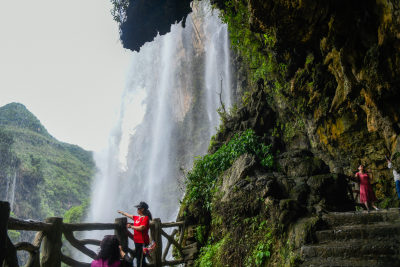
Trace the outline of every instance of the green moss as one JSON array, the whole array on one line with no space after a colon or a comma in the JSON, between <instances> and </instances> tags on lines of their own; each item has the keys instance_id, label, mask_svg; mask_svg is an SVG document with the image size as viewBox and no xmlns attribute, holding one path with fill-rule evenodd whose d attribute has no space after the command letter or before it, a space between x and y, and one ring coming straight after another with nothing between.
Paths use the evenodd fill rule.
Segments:
<instances>
[{"instance_id":1,"label":"green moss","mask_svg":"<svg viewBox=\"0 0 400 267\"><path fill-rule=\"evenodd\" d=\"M217 242L213 244L209 243L208 245L201 248L199 257L196 260L194 265L197 267L219 267L224 266L221 262L221 257L224 253L223 247L225 243L229 240L229 236L225 236L224 238Z\"/></svg>"},{"instance_id":2,"label":"green moss","mask_svg":"<svg viewBox=\"0 0 400 267\"><path fill-rule=\"evenodd\" d=\"M211 203L213 195L217 188L216 183L218 176L224 171L228 169L239 156L245 153L254 154L259 162L265 167L270 168L273 166L273 157L270 151L270 146L262 143L259 137L255 135L254 131L249 129L241 134L236 134L229 143L223 145L213 154L209 154L197 159L194 163L194 167L187 175L187 192L183 203L189 206L192 204L200 202L203 209L207 210L211 210Z\"/></svg>"},{"instance_id":3,"label":"green moss","mask_svg":"<svg viewBox=\"0 0 400 267\"><path fill-rule=\"evenodd\" d=\"M207 227L204 225L200 225L196 227L195 237L197 242L201 245L203 245L205 243L207 235Z\"/></svg>"},{"instance_id":4,"label":"green moss","mask_svg":"<svg viewBox=\"0 0 400 267\"><path fill-rule=\"evenodd\" d=\"M276 43L275 31L271 30L262 34L258 34L251 31L250 22L250 12L246 4L241 1L230 0L225 3L225 8L221 13L221 18L223 22L227 23L232 47L244 58L249 67L251 73L251 77L254 83L260 79L265 79L268 75L275 72L286 72L286 65L277 63L272 55L271 51Z\"/></svg>"}]
</instances>

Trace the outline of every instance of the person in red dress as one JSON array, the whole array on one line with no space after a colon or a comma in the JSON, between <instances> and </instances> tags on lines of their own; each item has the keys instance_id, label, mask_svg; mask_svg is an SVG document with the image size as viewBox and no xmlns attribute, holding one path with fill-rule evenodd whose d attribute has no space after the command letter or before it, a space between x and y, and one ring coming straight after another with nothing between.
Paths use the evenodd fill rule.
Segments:
<instances>
[{"instance_id":1,"label":"person in red dress","mask_svg":"<svg viewBox=\"0 0 400 267\"><path fill-rule=\"evenodd\" d=\"M359 172L356 173L355 176L359 180L360 186L360 202L364 203L366 207L367 211L370 211L369 204L376 210L380 210L375 206L374 202L376 201L376 198L371 186L370 182L370 178L368 174L364 172L364 167L365 166L361 165L358 168Z\"/></svg>"},{"instance_id":2,"label":"person in red dress","mask_svg":"<svg viewBox=\"0 0 400 267\"><path fill-rule=\"evenodd\" d=\"M138 216L132 215L122 211L117 212L133 220L133 224L128 222L127 227L134 230L133 235L129 230L128 233L129 237L134 241L136 253L136 261L138 267L143 267L147 265L145 261L145 257L143 254L143 248L149 244L150 240L148 232L149 230L149 223L152 218L151 212L149 210L149 206L144 202L140 202L139 205L136 205Z\"/></svg>"}]
</instances>

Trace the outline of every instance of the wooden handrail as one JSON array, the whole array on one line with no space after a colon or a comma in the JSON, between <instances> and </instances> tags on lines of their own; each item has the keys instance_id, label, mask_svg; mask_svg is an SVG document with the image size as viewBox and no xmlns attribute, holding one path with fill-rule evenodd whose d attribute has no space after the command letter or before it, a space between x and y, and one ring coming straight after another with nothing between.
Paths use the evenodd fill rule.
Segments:
<instances>
[{"instance_id":1,"label":"wooden handrail","mask_svg":"<svg viewBox=\"0 0 400 267\"><path fill-rule=\"evenodd\" d=\"M8 221L8 229L13 230L18 230L37 231L46 231L50 229L51 228L51 224L37 221L25 220L18 219L16 218L10 217Z\"/></svg>"},{"instance_id":2,"label":"wooden handrail","mask_svg":"<svg viewBox=\"0 0 400 267\"><path fill-rule=\"evenodd\" d=\"M63 223L62 218L55 217L49 218L44 222L29 220L23 220L6 216L8 220L3 220L4 225L2 231L9 229L14 230L37 231L35 238L33 243L21 242L14 245L10 243L6 246L15 250L23 250L30 253L27 266L35 267L60 266L62 261L70 266L85 267L90 267L90 263L81 262L74 259L61 253L61 235L63 234L68 242L75 248L92 259L96 258L97 254L85 245L100 245L101 241L94 239L86 239L78 240L74 235L74 231L113 230L120 241L122 246L131 253L134 252L127 247L126 218L117 218L114 223ZM150 224L151 234L157 245L153 257L154 261L147 265L156 267L177 265L185 262L186 257L183 252L186 247L182 246L185 229L185 221L161 223L161 219L154 219ZM182 258L173 260L165 260L172 245L180 252ZM172 227L178 227L179 229L174 229L170 236L162 229ZM162 240L161 236L164 236L168 242L163 252ZM1 244L3 247L5 242L10 242L6 231L4 237L8 238L8 240L3 239ZM9 213L9 205L4 204L4 214ZM6 260L10 263L17 259L10 257ZM180 231L179 240L175 240L175 236ZM16 252L10 253L16 256ZM41 262L38 257L42 258Z\"/></svg>"},{"instance_id":3,"label":"wooden handrail","mask_svg":"<svg viewBox=\"0 0 400 267\"><path fill-rule=\"evenodd\" d=\"M161 223L161 228L168 228L173 227L182 226L184 225L184 221L181 221L179 222L163 223Z\"/></svg>"}]
</instances>

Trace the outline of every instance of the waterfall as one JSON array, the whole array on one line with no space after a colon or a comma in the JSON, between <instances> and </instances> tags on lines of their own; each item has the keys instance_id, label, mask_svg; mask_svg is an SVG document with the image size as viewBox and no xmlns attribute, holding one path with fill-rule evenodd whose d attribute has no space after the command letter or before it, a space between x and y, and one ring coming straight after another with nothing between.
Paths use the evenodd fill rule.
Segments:
<instances>
[{"instance_id":1,"label":"waterfall","mask_svg":"<svg viewBox=\"0 0 400 267\"><path fill-rule=\"evenodd\" d=\"M14 168L14 172L12 172L12 176L9 172L7 175L6 194L5 198L4 200L9 202L10 204L11 213L13 210L15 197L15 193L17 174L17 172Z\"/></svg>"},{"instance_id":2,"label":"waterfall","mask_svg":"<svg viewBox=\"0 0 400 267\"><path fill-rule=\"evenodd\" d=\"M16 184L17 174L16 170L14 170L11 186L10 198L9 199L10 207L12 213L13 211L14 204L15 198L15 192Z\"/></svg>"},{"instance_id":3,"label":"waterfall","mask_svg":"<svg viewBox=\"0 0 400 267\"><path fill-rule=\"evenodd\" d=\"M123 94L118 122L110 134L108 147L105 151L95 154L95 159L98 170L94 184L88 222L112 222L118 215L115 211L122 210L136 214L135 204L144 201L148 203L153 216L165 221L175 220L184 185L184 173L192 166L194 157L205 154L211 137L216 131L219 121L217 110L222 101L228 108L232 103L229 41L226 26L220 22L217 11L211 9L206 0L193 4L193 13L187 18L185 29L180 24L172 25L171 32L163 36L157 36L153 42L145 44L138 53L133 53L129 77Z\"/></svg>"}]
</instances>

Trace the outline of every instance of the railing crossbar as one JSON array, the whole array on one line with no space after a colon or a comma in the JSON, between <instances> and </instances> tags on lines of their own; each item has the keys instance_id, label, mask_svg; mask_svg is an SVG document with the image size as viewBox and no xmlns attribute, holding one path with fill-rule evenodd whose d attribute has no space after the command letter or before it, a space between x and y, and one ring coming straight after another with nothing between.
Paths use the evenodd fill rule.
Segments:
<instances>
[{"instance_id":1,"label":"railing crossbar","mask_svg":"<svg viewBox=\"0 0 400 267\"><path fill-rule=\"evenodd\" d=\"M166 257L168 254L170 247L172 243L168 240L168 242L165 248L164 252L162 256L162 261L166 261ZM175 236L178 231L177 229L174 229L170 236L172 237L170 238L174 238Z\"/></svg>"},{"instance_id":2,"label":"railing crossbar","mask_svg":"<svg viewBox=\"0 0 400 267\"><path fill-rule=\"evenodd\" d=\"M175 245L175 246L182 254L182 250L183 250L181 246L173 237L169 236L166 232L161 229L160 230L162 235L170 242Z\"/></svg>"},{"instance_id":3,"label":"railing crossbar","mask_svg":"<svg viewBox=\"0 0 400 267\"><path fill-rule=\"evenodd\" d=\"M84 245L77 239L76 239L71 231L64 231L64 235L66 239L70 242L71 245L86 255L92 258L92 259L96 259L97 255L97 254L88 248Z\"/></svg>"},{"instance_id":4,"label":"railing crossbar","mask_svg":"<svg viewBox=\"0 0 400 267\"><path fill-rule=\"evenodd\" d=\"M161 223L161 228L168 228L172 227L183 226L184 224L184 222L182 221L178 222L174 222L166 223Z\"/></svg>"}]
</instances>

